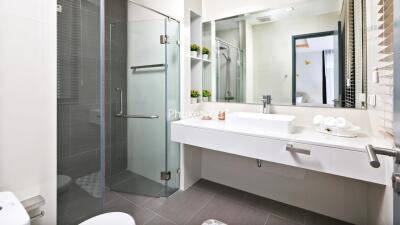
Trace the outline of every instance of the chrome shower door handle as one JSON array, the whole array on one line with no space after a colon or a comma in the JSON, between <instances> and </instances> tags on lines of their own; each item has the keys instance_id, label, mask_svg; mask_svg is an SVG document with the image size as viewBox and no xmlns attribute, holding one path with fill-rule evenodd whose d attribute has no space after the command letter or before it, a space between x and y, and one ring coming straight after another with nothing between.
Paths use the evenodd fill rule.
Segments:
<instances>
[{"instance_id":1,"label":"chrome shower door handle","mask_svg":"<svg viewBox=\"0 0 400 225\"><path fill-rule=\"evenodd\" d=\"M122 116L123 114L123 90L120 88L115 88L114 90L120 93L120 108L119 113L116 114L116 116Z\"/></svg>"},{"instance_id":2,"label":"chrome shower door handle","mask_svg":"<svg viewBox=\"0 0 400 225\"><path fill-rule=\"evenodd\" d=\"M123 112L123 100L124 96L123 91L121 88L115 88L114 90L120 93L120 108L119 112L115 115L115 117L124 118L131 118L148 119L157 119L160 117L157 115L128 115Z\"/></svg>"},{"instance_id":3,"label":"chrome shower door handle","mask_svg":"<svg viewBox=\"0 0 400 225\"><path fill-rule=\"evenodd\" d=\"M119 114L115 115L115 117L126 118L132 118L147 119L157 119L160 117L157 115L149 115L151 116L143 115L132 115L122 114Z\"/></svg>"}]
</instances>

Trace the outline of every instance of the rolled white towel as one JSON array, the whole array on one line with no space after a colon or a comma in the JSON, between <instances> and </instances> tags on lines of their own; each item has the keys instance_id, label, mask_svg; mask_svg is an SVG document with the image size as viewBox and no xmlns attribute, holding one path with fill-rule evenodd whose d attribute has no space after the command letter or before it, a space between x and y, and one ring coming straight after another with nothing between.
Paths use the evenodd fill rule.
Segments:
<instances>
[{"instance_id":1,"label":"rolled white towel","mask_svg":"<svg viewBox=\"0 0 400 225\"><path fill-rule=\"evenodd\" d=\"M323 124L324 118L324 116L320 115L316 115L313 119L313 124L315 125L319 125Z\"/></svg>"},{"instance_id":2,"label":"rolled white towel","mask_svg":"<svg viewBox=\"0 0 400 225\"><path fill-rule=\"evenodd\" d=\"M340 128L347 128L351 125L346 121L346 119L342 117L338 117L337 119L336 117L335 127Z\"/></svg>"},{"instance_id":3,"label":"rolled white towel","mask_svg":"<svg viewBox=\"0 0 400 225\"><path fill-rule=\"evenodd\" d=\"M336 123L336 119L333 117L325 117L323 121L323 124L328 127L334 127Z\"/></svg>"}]
</instances>

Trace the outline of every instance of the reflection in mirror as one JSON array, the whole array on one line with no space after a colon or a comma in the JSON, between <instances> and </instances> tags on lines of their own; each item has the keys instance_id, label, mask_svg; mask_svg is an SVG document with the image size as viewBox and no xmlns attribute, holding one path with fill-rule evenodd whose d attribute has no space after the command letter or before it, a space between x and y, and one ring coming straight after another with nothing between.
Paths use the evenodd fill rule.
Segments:
<instances>
[{"instance_id":1,"label":"reflection in mirror","mask_svg":"<svg viewBox=\"0 0 400 225\"><path fill-rule=\"evenodd\" d=\"M204 23L203 28L204 32L203 39L207 41L203 45L212 47L211 69L204 70L203 79L203 86L216 95L211 100L221 102L251 103L260 104L262 95L268 94L272 96L272 104L328 107L365 108L366 82L363 72L365 66L365 18L365 3L361 0L303 0L277 8L261 9L255 12L241 14Z\"/></svg>"},{"instance_id":2,"label":"reflection in mirror","mask_svg":"<svg viewBox=\"0 0 400 225\"><path fill-rule=\"evenodd\" d=\"M293 36L294 47L292 47L293 51L293 65L295 77L292 84L294 91L292 94L292 98L293 104L300 105L325 106L330 107L338 106L340 103L340 97L338 69L338 39L334 31L317 33Z\"/></svg>"}]
</instances>

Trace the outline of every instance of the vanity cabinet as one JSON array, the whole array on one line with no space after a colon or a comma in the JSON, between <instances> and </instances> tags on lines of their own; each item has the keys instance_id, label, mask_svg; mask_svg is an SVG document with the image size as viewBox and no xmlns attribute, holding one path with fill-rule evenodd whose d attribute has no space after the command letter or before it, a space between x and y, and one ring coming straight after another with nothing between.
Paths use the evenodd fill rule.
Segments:
<instances>
[{"instance_id":1,"label":"vanity cabinet","mask_svg":"<svg viewBox=\"0 0 400 225\"><path fill-rule=\"evenodd\" d=\"M202 121L198 119L189 119L172 123L171 137L172 141L236 155L282 164L299 168L321 172L382 185L386 185L386 173L384 159L380 159L382 164L380 168L372 168L369 164L368 156L366 151L362 146L368 143L368 138L357 138L350 140L343 138L329 136L305 129L296 134L272 135L238 131L229 129L224 126L223 122L215 121ZM345 146L346 141L353 144Z\"/></svg>"}]
</instances>

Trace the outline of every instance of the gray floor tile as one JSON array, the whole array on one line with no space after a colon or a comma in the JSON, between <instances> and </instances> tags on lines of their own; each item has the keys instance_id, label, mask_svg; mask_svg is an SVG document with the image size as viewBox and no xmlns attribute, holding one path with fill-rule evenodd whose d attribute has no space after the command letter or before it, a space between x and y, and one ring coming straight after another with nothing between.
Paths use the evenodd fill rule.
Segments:
<instances>
[{"instance_id":1,"label":"gray floor tile","mask_svg":"<svg viewBox=\"0 0 400 225\"><path fill-rule=\"evenodd\" d=\"M258 196L205 180L202 180L184 192L177 192L168 198L147 197L139 194L131 194L111 191L106 187L105 200L105 212L109 212L116 211L125 212L133 216L138 225L200 225L205 221L209 219L215 219L230 225L346 225L350 224L338 220ZM87 211L87 209L93 209L96 205L100 206L100 199L93 198L77 186L73 186L69 191L80 198L70 199L70 195L67 193L59 197L60 201L58 207L59 217L63 217L64 222L59 224L76 224L78 218L79 222L90 217L102 213L98 211ZM131 177L129 173L123 173L120 178L121 180ZM74 217L74 221L67 220ZM145 188L146 184L140 188ZM136 178L141 176L133 176Z\"/></svg>"},{"instance_id":2,"label":"gray floor tile","mask_svg":"<svg viewBox=\"0 0 400 225\"><path fill-rule=\"evenodd\" d=\"M150 201L144 205L158 214L170 220L179 225L185 224L205 206L213 197L213 195L193 189L188 190L183 192L178 192L174 194L168 198L158 198Z\"/></svg>"},{"instance_id":3,"label":"gray floor tile","mask_svg":"<svg viewBox=\"0 0 400 225\"><path fill-rule=\"evenodd\" d=\"M139 175L137 175L133 177L125 180L116 184L112 184L111 186L111 190L124 193L129 193L127 194L133 193L137 195L150 196L155 197L159 196L159 193L164 190L164 185Z\"/></svg>"},{"instance_id":4,"label":"gray floor tile","mask_svg":"<svg viewBox=\"0 0 400 225\"><path fill-rule=\"evenodd\" d=\"M59 195L58 194L57 212L58 220L58 224L76 224L81 221L88 218L93 215L95 215L101 212L101 208L102 200L101 198L95 198L90 195L74 183L73 183L70 189L66 192Z\"/></svg>"},{"instance_id":5,"label":"gray floor tile","mask_svg":"<svg viewBox=\"0 0 400 225\"><path fill-rule=\"evenodd\" d=\"M144 225L178 225L174 223L173 222L163 218L159 216L157 216L151 220Z\"/></svg>"},{"instance_id":6,"label":"gray floor tile","mask_svg":"<svg viewBox=\"0 0 400 225\"><path fill-rule=\"evenodd\" d=\"M122 197L135 204L135 205L142 206L149 201L150 201L156 198L155 197L151 197L138 194L133 194L118 192L114 192L121 197Z\"/></svg>"},{"instance_id":7,"label":"gray floor tile","mask_svg":"<svg viewBox=\"0 0 400 225\"><path fill-rule=\"evenodd\" d=\"M293 222L301 224L305 224L305 218L307 211L303 209L292 206L282 203L271 200L270 201L270 205L268 205L269 208L272 214L274 214L282 218L293 221Z\"/></svg>"},{"instance_id":8,"label":"gray floor tile","mask_svg":"<svg viewBox=\"0 0 400 225\"><path fill-rule=\"evenodd\" d=\"M124 212L129 214L134 218L137 225L143 225L153 219L156 215L155 213L149 210L135 205L127 200L123 198L119 197L108 203L104 205L104 211L107 212Z\"/></svg>"},{"instance_id":9,"label":"gray floor tile","mask_svg":"<svg viewBox=\"0 0 400 225\"><path fill-rule=\"evenodd\" d=\"M345 222L329 217L319 214L311 212L308 212L306 215L306 225L352 225L349 223Z\"/></svg>"},{"instance_id":10,"label":"gray floor tile","mask_svg":"<svg viewBox=\"0 0 400 225\"><path fill-rule=\"evenodd\" d=\"M111 185L116 185L131 178L133 178L137 176L136 174L128 170L124 170L116 174L111 175L110 177ZM107 185L109 185L108 183Z\"/></svg>"},{"instance_id":11,"label":"gray floor tile","mask_svg":"<svg viewBox=\"0 0 400 225\"><path fill-rule=\"evenodd\" d=\"M236 200L240 199L244 197L245 192L236 189L223 185L217 183L202 179L193 186L192 188L200 191L220 196L221 197L225 197L231 199L236 199Z\"/></svg>"},{"instance_id":12,"label":"gray floor tile","mask_svg":"<svg viewBox=\"0 0 400 225\"><path fill-rule=\"evenodd\" d=\"M105 188L104 201L105 205L106 204L114 200L119 197L118 194L118 193L110 191L109 188Z\"/></svg>"},{"instance_id":13,"label":"gray floor tile","mask_svg":"<svg viewBox=\"0 0 400 225\"><path fill-rule=\"evenodd\" d=\"M290 220L285 219L275 215L271 215L268 219L266 225L303 225L303 223L296 223Z\"/></svg>"},{"instance_id":14,"label":"gray floor tile","mask_svg":"<svg viewBox=\"0 0 400 225\"><path fill-rule=\"evenodd\" d=\"M217 195L197 214L190 220L189 225L197 225L209 219L215 219L229 225L264 225L269 214L270 213L263 208L259 208L242 200L234 198L235 199L230 199L225 196L222 197Z\"/></svg>"}]
</instances>

